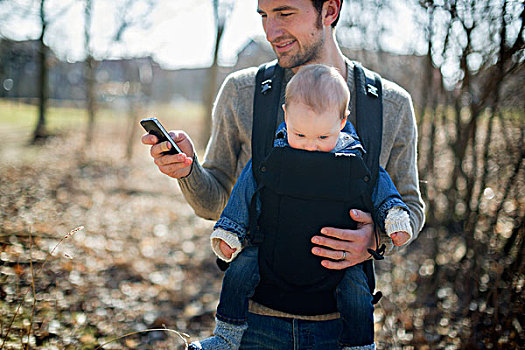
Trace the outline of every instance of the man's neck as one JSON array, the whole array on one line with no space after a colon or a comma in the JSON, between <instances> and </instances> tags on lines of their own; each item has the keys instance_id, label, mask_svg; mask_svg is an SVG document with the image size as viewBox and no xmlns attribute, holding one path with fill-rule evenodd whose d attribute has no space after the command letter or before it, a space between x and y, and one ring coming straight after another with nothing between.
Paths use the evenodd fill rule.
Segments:
<instances>
[{"instance_id":1,"label":"man's neck","mask_svg":"<svg viewBox=\"0 0 525 350\"><path fill-rule=\"evenodd\" d=\"M345 59L336 41L335 42L335 35L330 41L326 43L327 47L327 57L325 62L319 62L321 63L335 67L341 74L346 81L347 77L347 68Z\"/></svg>"}]
</instances>

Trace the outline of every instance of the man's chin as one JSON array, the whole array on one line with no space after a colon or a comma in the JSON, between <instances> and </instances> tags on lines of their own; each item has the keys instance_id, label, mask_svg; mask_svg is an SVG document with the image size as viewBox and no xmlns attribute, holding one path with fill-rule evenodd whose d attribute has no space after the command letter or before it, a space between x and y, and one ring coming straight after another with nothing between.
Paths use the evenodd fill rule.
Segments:
<instances>
[{"instance_id":1,"label":"man's chin","mask_svg":"<svg viewBox=\"0 0 525 350\"><path fill-rule=\"evenodd\" d=\"M283 68L288 69L292 69L300 67L314 62L311 57L304 57L296 55L288 55L284 54L286 55L277 55L278 64Z\"/></svg>"},{"instance_id":2,"label":"man's chin","mask_svg":"<svg viewBox=\"0 0 525 350\"><path fill-rule=\"evenodd\" d=\"M277 57L279 66L286 69L291 69L296 67L299 66L296 61L296 60L293 59L293 57L285 56L279 56Z\"/></svg>"}]
</instances>

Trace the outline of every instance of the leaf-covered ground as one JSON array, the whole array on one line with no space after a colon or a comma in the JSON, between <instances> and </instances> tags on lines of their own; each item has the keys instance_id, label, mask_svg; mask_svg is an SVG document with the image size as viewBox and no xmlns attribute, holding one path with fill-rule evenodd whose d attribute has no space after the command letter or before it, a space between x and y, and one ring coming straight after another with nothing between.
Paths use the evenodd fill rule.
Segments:
<instances>
[{"instance_id":1,"label":"leaf-covered ground","mask_svg":"<svg viewBox=\"0 0 525 350\"><path fill-rule=\"evenodd\" d=\"M213 223L197 217L185 201L176 183L157 171L149 157L147 148L137 143L132 161L124 159L124 141L112 134L99 134L97 142L85 151L81 140L72 133L51 140L43 146L18 145L13 150L4 146L0 163L0 282L1 337L4 349L23 349L27 343L34 349L92 349L119 336L148 329L166 328L189 334L193 340L209 335L212 329L222 276L215 264L215 259L209 245L209 236ZM434 247L433 240L441 233L437 230L423 232L418 242L405 252L381 263L378 270L379 287L385 295L375 312L377 341L380 349L459 349L459 335L469 328L469 321L451 318L458 296L446 281L432 281L435 264L425 258L426 251ZM104 345L104 349L184 349L184 341L172 332L153 331L134 334ZM443 259L448 262L462 259L461 242L450 242L448 248L443 246ZM425 303L426 294L437 294L439 303ZM71 235L67 233L80 226L85 227Z\"/></svg>"}]
</instances>

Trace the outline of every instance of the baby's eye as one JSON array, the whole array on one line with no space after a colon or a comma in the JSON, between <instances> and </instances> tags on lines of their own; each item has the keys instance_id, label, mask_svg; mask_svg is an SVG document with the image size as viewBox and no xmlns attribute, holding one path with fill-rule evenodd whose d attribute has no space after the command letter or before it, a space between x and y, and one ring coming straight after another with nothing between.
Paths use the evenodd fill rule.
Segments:
<instances>
[{"instance_id":1,"label":"baby's eye","mask_svg":"<svg viewBox=\"0 0 525 350\"><path fill-rule=\"evenodd\" d=\"M300 138L304 138L305 136L306 135L302 134L297 133L296 136Z\"/></svg>"},{"instance_id":2,"label":"baby's eye","mask_svg":"<svg viewBox=\"0 0 525 350\"><path fill-rule=\"evenodd\" d=\"M319 136L320 139L323 140L328 138L328 136L326 136L322 135L324 136Z\"/></svg>"}]
</instances>

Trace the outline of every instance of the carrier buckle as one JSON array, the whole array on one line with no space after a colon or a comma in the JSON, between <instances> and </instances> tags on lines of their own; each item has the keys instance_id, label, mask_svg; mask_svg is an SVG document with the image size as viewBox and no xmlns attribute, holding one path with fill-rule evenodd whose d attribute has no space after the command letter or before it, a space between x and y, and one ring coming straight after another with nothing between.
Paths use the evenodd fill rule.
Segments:
<instances>
[{"instance_id":1,"label":"carrier buckle","mask_svg":"<svg viewBox=\"0 0 525 350\"><path fill-rule=\"evenodd\" d=\"M268 93L272 88L272 81L273 80L269 79L264 81L261 83L261 93L264 95Z\"/></svg>"},{"instance_id":2,"label":"carrier buckle","mask_svg":"<svg viewBox=\"0 0 525 350\"><path fill-rule=\"evenodd\" d=\"M386 248L386 246L387 245L383 244L376 250L370 249L370 248L366 250L373 256L373 258L376 260L383 260Z\"/></svg>"},{"instance_id":3,"label":"carrier buckle","mask_svg":"<svg viewBox=\"0 0 525 350\"><path fill-rule=\"evenodd\" d=\"M375 96L377 99L378 95L378 88L375 86L369 83L368 85L367 83L367 94Z\"/></svg>"}]
</instances>

